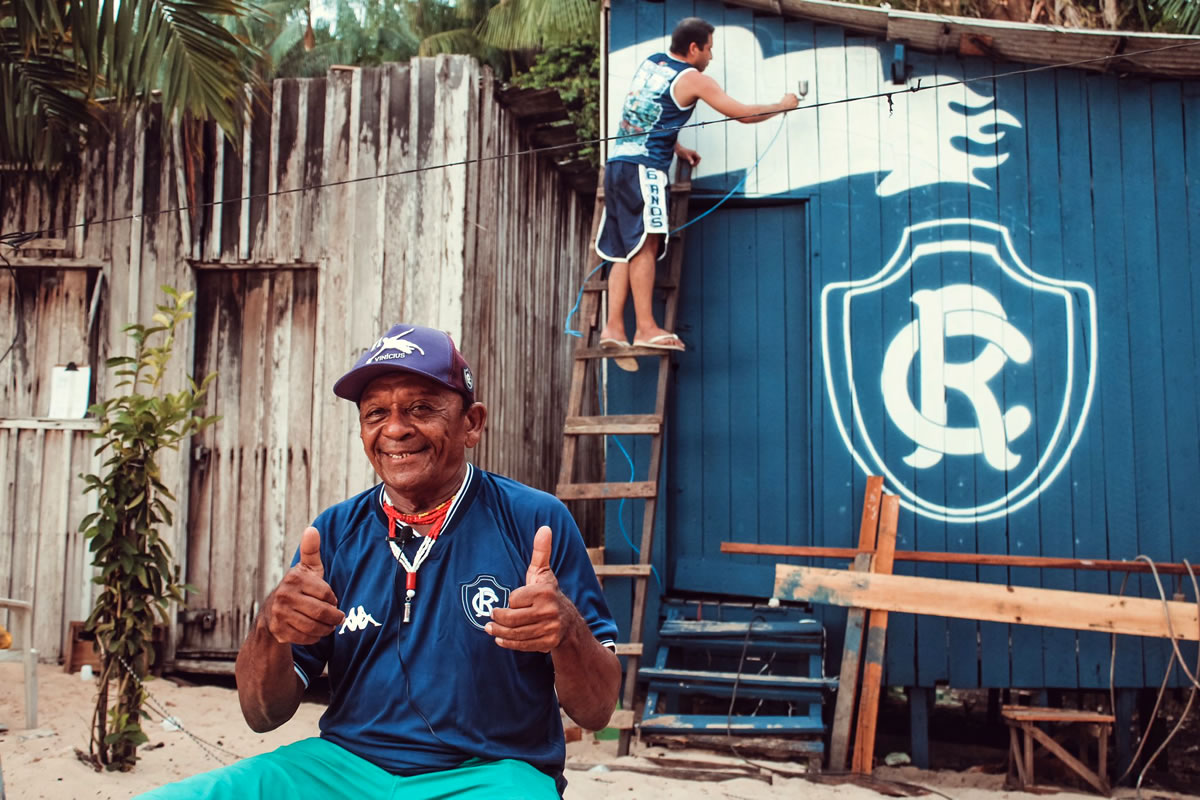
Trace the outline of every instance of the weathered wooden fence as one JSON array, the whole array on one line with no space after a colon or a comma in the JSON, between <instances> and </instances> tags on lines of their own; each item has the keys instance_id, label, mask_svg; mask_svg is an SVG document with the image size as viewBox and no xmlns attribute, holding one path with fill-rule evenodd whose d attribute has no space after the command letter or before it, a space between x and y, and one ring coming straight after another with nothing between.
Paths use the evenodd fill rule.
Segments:
<instances>
[{"instance_id":1,"label":"weathered wooden fence","mask_svg":"<svg viewBox=\"0 0 1200 800\"><path fill-rule=\"evenodd\" d=\"M490 407L488 432L473 457L484 467L551 490L556 474L571 347L561 328L580 281L592 199L578 196L544 157L495 158L529 146L513 117L496 102L492 75L467 57L440 57L367 69L335 68L325 78L279 80L237 148L210 126L163 130L154 110L116 126L109 146L90 151L78 169L47 176L0 171L0 233L43 229L44 237L12 258L13 272L0 274L0 352L13 341L13 351L0 366L0 593L32 594L37 604L36 637L44 659L59 657L67 619L79 618L88 601L82 546L73 532L87 507L72 477L87 465L86 421L69 432L37 419L47 413L50 368L68 361L92 365L96 398L112 394L112 379L99 368L107 357L128 352L124 324L149 319L163 284L197 291L196 317L182 336L172 380L218 371L205 408L223 419L162 466L179 499L174 544L194 593L188 610L212 609L210 623L187 625L173 642L181 661L199 667L205 659L230 659L261 599L283 573L304 526L320 509L367 487L376 480L361 452L353 407L331 395L330 385L386 327L402 320L451 331L477 371L480 399Z\"/></svg>"}]
</instances>

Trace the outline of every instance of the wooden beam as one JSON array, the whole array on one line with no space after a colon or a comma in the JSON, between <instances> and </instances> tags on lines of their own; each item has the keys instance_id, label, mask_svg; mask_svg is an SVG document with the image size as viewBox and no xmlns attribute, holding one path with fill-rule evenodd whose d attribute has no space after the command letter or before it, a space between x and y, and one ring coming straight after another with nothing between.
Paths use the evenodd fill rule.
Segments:
<instances>
[{"instance_id":1,"label":"wooden beam","mask_svg":"<svg viewBox=\"0 0 1200 800\"><path fill-rule=\"evenodd\" d=\"M894 560L899 561L1029 568L1050 568L1079 570L1151 573L1150 565L1142 561L1132 561L1053 557L1015 556L999 554L910 551L895 551ZM852 560L865 549L759 544L740 542L722 542L720 547L721 553ZM1159 574L1187 575L1185 564L1172 562L1155 562L1155 568ZM1195 565L1194 570L1200 571Z\"/></svg>"},{"instance_id":2,"label":"wooden beam","mask_svg":"<svg viewBox=\"0 0 1200 800\"><path fill-rule=\"evenodd\" d=\"M852 767L852 771L862 774L871 774L873 766L876 726L879 709L888 616L888 610L871 610L865 646L862 683ZM888 495L882 498L876 556L873 561L871 575L891 575L899 509L899 498L895 495Z\"/></svg>"},{"instance_id":3,"label":"wooden beam","mask_svg":"<svg viewBox=\"0 0 1200 800\"><path fill-rule=\"evenodd\" d=\"M866 619L866 609L852 608L848 614L838 688L832 725L828 770L838 772L845 770L856 705L862 640ZM858 573L871 570L872 553L875 548L883 481L882 476L868 476L860 525L859 548L851 568Z\"/></svg>"},{"instance_id":4,"label":"wooden beam","mask_svg":"<svg viewBox=\"0 0 1200 800\"><path fill-rule=\"evenodd\" d=\"M777 564L774 597L838 606L855 607L955 618L1143 636L1166 637L1193 641L1200 640L1200 619L1195 602L1168 601L1165 606L1172 626L1169 631L1162 601L1155 599L991 584L896 575L862 574L839 570L785 565Z\"/></svg>"},{"instance_id":5,"label":"wooden beam","mask_svg":"<svg viewBox=\"0 0 1200 800\"><path fill-rule=\"evenodd\" d=\"M16 268L61 269L102 269L106 267L106 262L96 259L61 257L49 257L17 256L8 258L11 267Z\"/></svg>"}]
</instances>

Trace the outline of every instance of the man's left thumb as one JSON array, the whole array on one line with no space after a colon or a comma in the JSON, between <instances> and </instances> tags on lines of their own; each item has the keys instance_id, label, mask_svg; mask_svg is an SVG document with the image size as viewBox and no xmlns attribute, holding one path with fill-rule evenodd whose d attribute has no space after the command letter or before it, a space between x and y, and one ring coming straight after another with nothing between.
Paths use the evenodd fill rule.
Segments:
<instances>
[{"instance_id":1,"label":"man's left thumb","mask_svg":"<svg viewBox=\"0 0 1200 800\"><path fill-rule=\"evenodd\" d=\"M526 584L533 583L541 571L550 567L550 559L552 548L552 532L549 526L541 526L535 535L530 563L527 571Z\"/></svg>"}]
</instances>

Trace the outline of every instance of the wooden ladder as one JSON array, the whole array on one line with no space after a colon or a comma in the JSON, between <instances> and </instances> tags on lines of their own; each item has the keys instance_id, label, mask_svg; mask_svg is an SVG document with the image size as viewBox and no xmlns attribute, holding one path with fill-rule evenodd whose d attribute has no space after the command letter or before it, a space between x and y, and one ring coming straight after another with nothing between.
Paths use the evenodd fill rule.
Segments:
<instances>
[{"instance_id":1,"label":"wooden ladder","mask_svg":"<svg viewBox=\"0 0 1200 800\"><path fill-rule=\"evenodd\" d=\"M627 755L635 718L633 712L639 662L641 655L648 580L652 573L651 562L663 443L663 433L671 351L641 347L605 351L599 347L601 296L607 287L607 280L596 276L585 282L579 313L581 336L576 347L563 434L563 450L556 496L565 501L602 501L626 498L644 500L639 560L636 564L596 564L597 577L631 577L635 585L629 639L617 645L617 654L626 658L622 712L615 713L611 726L620 729L619 755ZM584 392L590 368L616 356L656 357L658 365L654 413L650 414L583 416ZM646 481L575 483L577 447L579 436L640 435L652 437ZM684 253L683 232L670 234L667 276L656 280L655 288L665 292L664 329L675 331L678 306L678 290ZM669 231L676 231L686 223L690 193L690 165L680 163L675 182L670 186ZM604 208L603 175L601 171L588 250L595 241Z\"/></svg>"}]
</instances>

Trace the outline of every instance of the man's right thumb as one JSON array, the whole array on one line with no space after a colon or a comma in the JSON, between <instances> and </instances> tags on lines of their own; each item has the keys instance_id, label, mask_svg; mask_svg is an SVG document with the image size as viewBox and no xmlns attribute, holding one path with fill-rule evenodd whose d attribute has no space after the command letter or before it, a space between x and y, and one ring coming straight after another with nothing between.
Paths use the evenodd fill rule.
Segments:
<instances>
[{"instance_id":1,"label":"man's right thumb","mask_svg":"<svg viewBox=\"0 0 1200 800\"><path fill-rule=\"evenodd\" d=\"M300 564L318 572L323 576L323 567L320 556L320 532L314 527L310 526L303 531L300 547Z\"/></svg>"}]
</instances>

